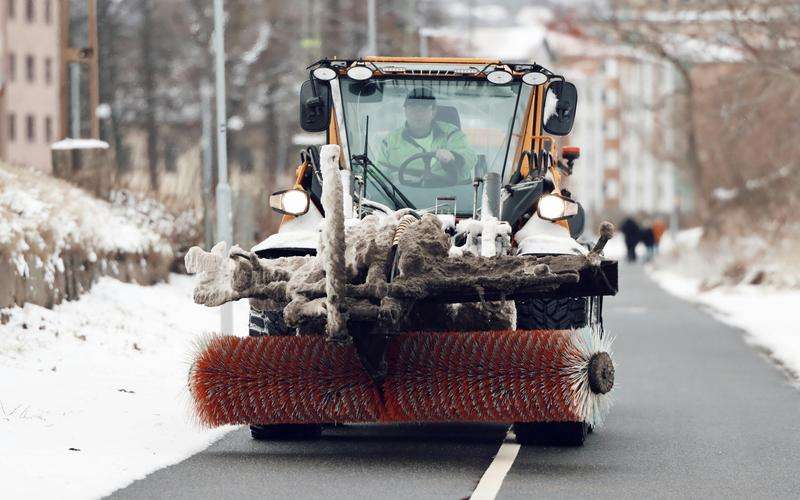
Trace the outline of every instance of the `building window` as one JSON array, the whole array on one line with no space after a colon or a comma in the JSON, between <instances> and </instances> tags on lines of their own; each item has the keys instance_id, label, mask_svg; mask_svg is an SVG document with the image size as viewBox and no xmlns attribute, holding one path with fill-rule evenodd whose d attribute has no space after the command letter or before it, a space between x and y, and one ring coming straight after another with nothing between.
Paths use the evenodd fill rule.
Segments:
<instances>
[{"instance_id":1,"label":"building window","mask_svg":"<svg viewBox=\"0 0 800 500\"><path fill-rule=\"evenodd\" d=\"M16 0L8 0L8 17L12 19L15 17L15 6Z\"/></svg>"},{"instance_id":2,"label":"building window","mask_svg":"<svg viewBox=\"0 0 800 500\"><path fill-rule=\"evenodd\" d=\"M51 116L47 116L45 119L45 132L44 132L46 140L48 143L52 142L53 138L53 121Z\"/></svg>"},{"instance_id":3,"label":"building window","mask_svg":"<svg viewBox=\"0 0 800 500\"><path fill-rule=\"evenodd\" d=\"M16 80L16 56L14 53L10 53L8 57L9 57L8 62L9 80L13 82Z\"/></svg>"},{"instance_id":4,"label":"building window","mask_svg":"<svg viewBox=\"0 0 800 500\"><path fill-rule=\"evenodd\" d=\"M612 88L613 89L608 89L604 95L605 99L605 102L608 107L617 107L619 103L618 94L617 90Z\"/></svg>"},{"instance_id":5,"label":"building window","mask_svg":"<svg viewBox=\"0 0 800 500\"><path fill-rule=\"evenodd\" d=\"M35 123L35 119L33 115L26 115L26 134L28 142L34 142L36 138Z\"/></svg>"},{"instance_id":6,"label":"building window","mask_svg":"<svg viewBox=\"0 0 800 500\"><path fill-rule=\"evenodd\" d=\"M618 168L619 164L619 154L617 149L610 148L606 148L603 153L605 157L605 164L606 168Z\"/></svg>"},{"instance_id":7,"label":"building window","mask_svg":"<svg viewBox=\"0 0 800 500\"><path fill-rule=\"evenodd\" d=\"M604 126L606 133L605 135L607 139L618 139L620 131L619 122L615 119L609 119L604 122Z\"/></svg>"},{"instance_id":8,"label":"building window","mask_svg":"<svg viewBox=\"0 0 800 500\"><path fill-rule=\"evenodd\" d=\"M35 7L34 0L27 0L26 3L26 20L29 22L33 22L35 17Z\"/></svg>"},{"instance_id":9,"label":"building window","mask_svg":"<svg viewBox=\"0 0 800 500\"><path fill-rule=\"evenodd\" d=\"M52 82L52 60L49 56L45 60L45 80L47 84L51 84Z\"/></svg>"},{"instance_id":10,"label":"building window","mask_svg":"<svg viewBox=\"0 0 800 500\"><path fill-rule=\"evenodd\" d=\"M10 142L14 142L16 139L16 115L13 113L9 113L8 118L8 138Z\"/></svg>"},{"instance_id":11,"label":"building window","mask_svg":"<svg viewBox=\"0 0 800 500\"><path fill-rule=\"evenodd\" d=\"M26 55L26 78L28 82L32 83L35 79L35 63L33 55Z\"/></svg>"},{"instance_id":12,"label":"building window","mask_svg":"<svg viewBox=\"0 0 800 500\"><path fill-rule=\"evenodd\" d=\"M45 0L45 19L46 23L50 24L52 20L52 0Z\"/></svg>"}]
</instances>

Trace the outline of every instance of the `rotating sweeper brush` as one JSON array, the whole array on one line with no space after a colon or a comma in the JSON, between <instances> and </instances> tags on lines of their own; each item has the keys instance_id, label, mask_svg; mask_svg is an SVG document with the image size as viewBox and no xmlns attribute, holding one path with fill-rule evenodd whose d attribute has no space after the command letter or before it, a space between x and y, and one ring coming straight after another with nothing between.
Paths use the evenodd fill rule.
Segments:
<instances>
[{"instance_id":1,"label":"rotating sweeper brush","mask_svg":"<svg viewBox=\"0 0 800 500\"><path fill-rule=\"evenodd\" d=\"M596 427L601 423L609 405L607 393L614 384L613 366L608 359L608 343L590 334L576 334L570 331L534 331L408 333L397 336L389 346L387 375L379 385L363 369L354 346L337 346L318 336L292 337L213 337L203 346L191 370L189 384L197 413L202 423L209 426L252 423L295 424L342 422L583 422Z\"/></svg>"}]
</instances>

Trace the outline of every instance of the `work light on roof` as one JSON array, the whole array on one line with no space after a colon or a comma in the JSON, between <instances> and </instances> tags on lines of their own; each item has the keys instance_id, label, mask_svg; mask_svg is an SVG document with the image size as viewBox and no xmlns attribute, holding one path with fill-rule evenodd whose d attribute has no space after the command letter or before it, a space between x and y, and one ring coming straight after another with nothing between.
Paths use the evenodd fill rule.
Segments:
<instances>
[{"instance_id":1,"label":"work light on roof","mask_svg":"<svg viewBox=\"0 0 800 500\"><path fill-rule=\"evenodd\" d=\"M353 66L347 70L347 76L354 80L361 81L366 80L372 77L373 73L371 69L365 66Z\"/></svg>"},{"instance_id":2,"label":"work light on roof","mask_svg":"<svg viewBox=\"0 0 800 500\"><path fill-rule=\"evenodd\" d=\"M535 86L542 85L548 81L548 76L541 72L537 71L530 71L532 72L525 73L522 77L522 81L528 85Z\"/></svg>"},{"instance_id":3,"label":"work light on roof","mask_svg":"<svg viewBox=\"0 0 800 500\"><path fill-rule=\"evenodd\" d=\"M508 83L514 78L509 72L502 70L495 70L487 73L487 80L494 84L500 85Z\"/></svg>"},{"instance_id":4,"label":"work light on roof","mask_svg":"<svg viewBox=\"0 0 800 500\"><path fill-rule=\"evenodd\" d=\"M329 67L325 66L321 66L313 70L312 74L316 79L324 81L329 81L334 79L338 76L335 70Z\"/></svg>"}]
</instances>

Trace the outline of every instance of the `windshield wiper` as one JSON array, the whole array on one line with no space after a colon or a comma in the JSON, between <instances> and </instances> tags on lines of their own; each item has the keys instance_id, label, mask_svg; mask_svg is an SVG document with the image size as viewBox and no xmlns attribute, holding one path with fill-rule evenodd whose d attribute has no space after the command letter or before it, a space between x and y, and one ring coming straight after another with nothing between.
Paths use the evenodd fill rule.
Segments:
<instances>
[{"instance_id":1,"label":"windshield wiper","mask_svg":"<svg viewBox=\"0 0 800 500\"><path fill-rule=\"evenodd\" d=\"M407 208L416 209L413 204L396 186L369 158L366 154L361 155L352 155L350 160L361 166L365 184L368 180L372 180L373 184L379 187L383 192L394 204L397 209Z\"/></svg>"},{"instance_id":2,"label":"windshield wiper","mask_svg":"<svg viewBox=\"0 0 800 500\"><path fill-rule=\"evenodd\" d=\"M373 183L380 187L385 194L394 204L396 209L409 208L414 209L416 208L411 202L397 187L369 158L368 153L369 115L366 119L364 145L364 153L360 155L351 155L351 162L356 162L361 166L365 185L371 175ZM376 172L373 175L372 171Z\"/></svg>"}]
</instances>

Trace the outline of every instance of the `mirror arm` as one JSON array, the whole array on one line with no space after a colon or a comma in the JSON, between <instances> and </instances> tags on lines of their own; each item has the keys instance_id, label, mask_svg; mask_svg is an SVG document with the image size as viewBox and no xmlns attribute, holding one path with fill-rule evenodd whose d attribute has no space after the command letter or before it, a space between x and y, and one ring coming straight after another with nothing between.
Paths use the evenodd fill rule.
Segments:
<instances>
[{"instance_id":1,"label":"mirror arm","mask_svg":"<svg viewBox=\"0 0 800 500\"><path fill-rule=\"evenodd\" d=\"M317 80L314 76L313 74L313 70L309 72L309 80L311 81L313 94L315 98L319 98L319 94L317 86Z\"/></svg>"},{"instance_id":2,"label":"mirror arm","mask_svg":"<svg viewBox=\"0 0 800 500\"><path fill-rule=\"evenodd\" d=\"M566 164L563 163L565 162L559 161L557 163L557 168L566 175L572 175L573 171L573 164L574 160L567 160Z\"/></svg>"}]
</instances>

